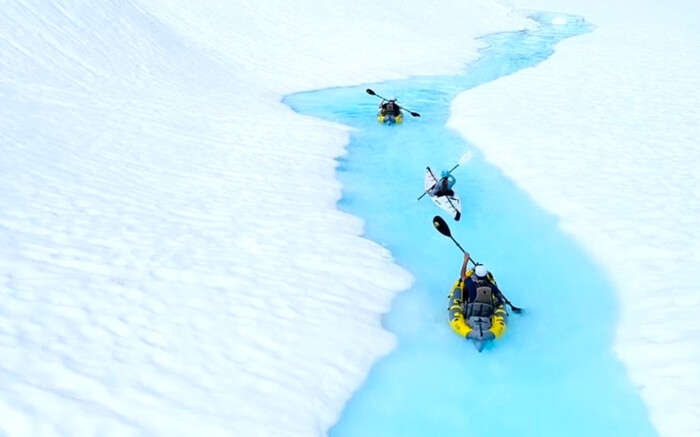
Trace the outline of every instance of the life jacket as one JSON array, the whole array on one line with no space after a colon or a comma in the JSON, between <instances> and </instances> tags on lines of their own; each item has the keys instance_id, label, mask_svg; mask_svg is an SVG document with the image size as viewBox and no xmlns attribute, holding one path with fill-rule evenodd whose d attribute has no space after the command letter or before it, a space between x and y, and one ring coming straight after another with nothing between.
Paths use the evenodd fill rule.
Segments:
<instances>
[{"instance_id":1,"label":"life jacket","mask_svg":"<svg viewBox=\"0 0 700 437\"><path fill-rule=\"evenodd\" d=\"M489 285L476 286L476 296L473 302L493 305L493 290L489 283Z\"/></svg>"},{"instance_id":2,"label":"life jacket","mask_svg":"<svg viewBox=\"0 0 700 437\"><path fill-rule=\"evenodd\" d=\"M467 276L473 281L476 289L476 294L473 302L493 305L497 304L498 298L494 290L496 283L489 271L484 279L475 276L471 270Z\"/></svg>"}]
</instances>

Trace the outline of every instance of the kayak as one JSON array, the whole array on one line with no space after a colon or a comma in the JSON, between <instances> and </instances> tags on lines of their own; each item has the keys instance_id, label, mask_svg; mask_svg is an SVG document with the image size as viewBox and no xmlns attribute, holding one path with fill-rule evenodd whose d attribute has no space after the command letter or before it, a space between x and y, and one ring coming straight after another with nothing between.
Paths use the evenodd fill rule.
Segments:
<instances>
[{"instance_id":1,"label":"kayak","mask_svg":"<svg viewBox=\"0 0 700 437\"><path fill-rule=\"evenodd\" d=\"M465 305L463 282L459 278L454 285L449 295L448 315L450 326L460 336L472 341L479 352L490 342L503 336L507 328L507 320L508 314L504 305L498 305L495 309L492 305L474 302Z\"/></svg>"},{"instance_id":2,"label":"kayak","mask_svg":"<svg viewBox=\"0 0 700 437\"><path fill-rule=\"evenodd\" d=\"M403 115L401 112L399 115L395 116L392 114L382 114L381 111L377 114L377 118L378 122L388 124L398 124L402 123L403 119Z\"/></svg>"},{"instance_id":3,"label":"kayak","mask_svg":"<svg viewBox=\"0 0 700 437\"><path fill-rule=\"evenodd\" d=\"M451 195L436 196L432 195L429 191L433 189L438 182L438 180L431 171L430 167L426 167L425 180L425 189L434 203L439 207L453 215L455 220L458 221L461 216L461 201L458 195L455 193Z\"/></svg>"}]
</instances>

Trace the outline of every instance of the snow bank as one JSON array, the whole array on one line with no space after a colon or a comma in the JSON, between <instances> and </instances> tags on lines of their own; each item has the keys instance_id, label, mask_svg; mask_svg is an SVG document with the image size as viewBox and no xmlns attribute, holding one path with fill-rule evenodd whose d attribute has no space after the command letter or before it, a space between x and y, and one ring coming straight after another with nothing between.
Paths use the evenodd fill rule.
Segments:
<instances>
[{"instance_id":1,"label":"snow bank","mask_svg":"<svg viewBox=\"0 0 700 437\"><path fill-rule=\"evenodd\" d=\"M457 70L476 52L475 35L527 25L522 19L492 2L440 2L427 7L420 2L237 2L38 1L4 2L0 14L0 322L0 435L323 435L377 357L391 349L393 337L381 328L378 316L387 311L393 294L409 286L411 277L394 265L387 250L361 237L362 222L335 209L341 190L334 178L334 158L342 154L348 133L343 127L300 116L279 103L284 93L310 88Z\"/></svg>"},{"instance_id":2,"label":"snow bank","mask_svg":"<svg viewBox=\"0 0 700 437\"><path fill-rule=\"evenodd\" d=\"M700 309L700 283L696 277L700 259L700 80L700 31L697 25L700 12L695 2L660 3L651 1L636 2L632 10L627 4L585 0L578 1L516 0L517 7L558 10L581 15L598 27L593 33L561 42L554 56L539 66L464 93L454 102L450 124L484 151L487 159L499 166L547 209L561 217L561 226L574 235L598 260L617 286L621 305L615 347L649 408L653 422L662 435L700 435L700 323L696 314Z\"/></svg>"}]
</instances>

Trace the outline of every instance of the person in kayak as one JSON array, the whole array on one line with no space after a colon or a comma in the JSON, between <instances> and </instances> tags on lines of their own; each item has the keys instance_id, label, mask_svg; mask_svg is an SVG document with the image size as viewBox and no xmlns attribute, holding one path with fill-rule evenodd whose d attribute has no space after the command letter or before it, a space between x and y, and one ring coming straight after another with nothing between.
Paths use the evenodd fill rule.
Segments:
<instances>
[{"instance_id":1,"label":"person in kayak","mask_svg":"<svg viewBox=\"0 0 700 437\"><path fill-rule=\"evenodd\" d=\"M441 196L454 196L454 192L452 188L456 182L456 178L448 172L444 170L441 173L441 178L430 191L429 194L432 196L440 197Z\"/></svg>"},{"instance_id":2,"label":"person in kayak","mask_svg":"<svg viewBox=\"0 0 700 437\"><path fill-rule=\"evenodd\" d=\"M392 99L388 100L383 100L380 104L381 115L391 115L397 118L401 113L401 108L396 101L396 99Z\"/></svg>"},{"instance_id":3,"label":"person in kayak","mask_svg":"<svg viewBox=\"0 0 700 437\"><path fill-rule=\"evenodd\" d=\"M492 275L484 265L479 264L472 270L467 271L467 266L470 259L469 253L464 253L464 259L460 273L460 277L464 285L464 289L466 297L466 304L477 303L487 304L495 308L504 303L504 298L495 281Z\"/></svg>"}]
</instances>

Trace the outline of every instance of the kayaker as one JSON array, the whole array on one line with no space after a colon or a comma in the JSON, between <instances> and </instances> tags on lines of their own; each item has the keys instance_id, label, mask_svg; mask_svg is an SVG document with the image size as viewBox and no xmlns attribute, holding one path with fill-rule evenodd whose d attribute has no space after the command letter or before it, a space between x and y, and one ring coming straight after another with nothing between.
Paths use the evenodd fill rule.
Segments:
<instances>
[{"instance_id":1,"label":"kayaker","mask_svg":"<svg viewBox=\"0 0 700 437\"><path fill-rule=\"evenodd\" d=\"M464 260L461 268L460 275L464 288L467 299L466 303L486 303L492 305L494 308L504 303L503 296L496 283L492 275L484 265L478 264L473 270L467 271L467 266L470 259L469 253L464 253Z\"/></svg>"},{"instance_id":2,"label":"kayaker","mask_svg":"<svg viewBox=\"0 0 700 437\"><path fill-rule=\"evenodd\" d=\"M397 118L401 113L401 109L397 102L396 104L396 99L391 99L387 101L383 99L380 105L382 115L390 114Z\"/></svg>"},{"instance_id":3,"label":"kayaker","mask_svg":"<svg viewBox=\"0 0 700 437\"><path fill-rule=\"evenodd\" d=\"M452 188L456 182L456 178L446 171L444 169L441 173L441 178L431 190L429 194L436 197L445 196L454 196L454 192Z\"/></svg>"}]
</instances>

